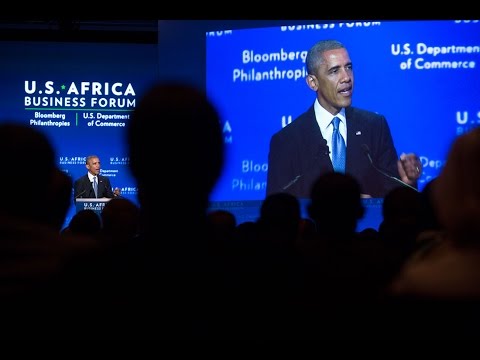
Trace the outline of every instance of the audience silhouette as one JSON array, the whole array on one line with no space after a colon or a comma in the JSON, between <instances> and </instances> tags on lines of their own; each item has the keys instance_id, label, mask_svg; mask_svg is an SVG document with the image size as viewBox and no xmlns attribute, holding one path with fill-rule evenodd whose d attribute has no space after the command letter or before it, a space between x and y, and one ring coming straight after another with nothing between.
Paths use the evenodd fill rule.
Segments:
<instances>
[{"instance_id":1,"label":"audience silhouette","mask_svg":"<svg viewBox=\"0 0 480 360\"><path fill-rule=\"evenodd\" d=\"M63 229L62 234L73 234L84 235L94 237L98 235L102 227L101 220L99 216L94 210L90 209L82 209L75 214L71 219L67 227Z\"/></svg>"},{"instance_id":2,"label":"audience silhouette","mask_svg":"<svg viewBox=\"0 0 480 360\"><path fill-rule=\"evenodd\" d=\"M303 291L298 294L297 301L304 313L299 325L308 330L306 336L312 346L320 335L325 339L335 340L341 334L341 339L356 339L361 337L365 320L372 324L376 316L374 310L382 302L384 289L389 279L385 274L385 248L377 236L369 237L364 233L361 237L356 230L358 222L364 215L364 208L361 199L361 188L357 180L349 174L331 172L322 175L314 182L311 192L310 203L307 208L310 216L315 223L317 231L316 238L308 247L301 249L304 263L303 276ZM317 326L319 322L329 329L328 335L324 335Z\"/></svg>"},{"instance_id":3,"label":"audience silhouette","mask_svg":"<svg viewBox=\"0 0 480 360\"><path fill-rule=\"evenodd\" d=\"M407 187L398 187L391 190L385 197L383 202L382 211L383 219L379 226L379 234L389 254L391 280L396 275L408 257L412 255L418 247L417 237L421 230L421 223L422 206L420 192Z\"/></svg>"},{"instance_id":4,"label":"audience silhouette","mask_svg":"<svg viewBox=\"0 0 480 360\"><path fill-rule=\"evenodd\" d=\"M420 193L405 187L397 187L385 196L383 204L383 220L378 230L356 232L358 222L364 215L360 185L352 175L333 172L321 175L314 183L307 209L309 217L303 219L299 199L287 193L273 193L263 200L258 220L238 223L233 213L225 210L209 211L210 195L223 170L224 148L220 116L205 93L188 85L164 82L154 84L139 101L128 125L126 136L132 174L137 182L139 205L123 197L111 199L99 215L92 211L79 211L61 232L71 202L72 178L57 167L55 151L45 135L31 127L8 123L0 124L0 149L15 164L23 162L34 154L42 159L17 168L15 178L1 177L0 183L6 190L0 208L0 302L13 318L49 313L49 320L69 331L82 322L95 321L95 333L107 331L119 340L152 339L164 349L206 350L210 348L265 346L288 347L329 345L329 340L362 338L366 322L376 327L369 335L398 334L399 329L409 325L409 336L427 335L442 337L453 327L457 335L467 338L479 335L474 327L480 320L480 189L480 127L454 140L445 166L439 177L429 182ZM28 191L33 173L37 177L35 197Z\"/></svg>"},{"instance_id":5,"label":"audience silhouette","mask_svg":"<svg viewBox=\"0 0 480 360\"><path fill-rule=\"evenodd\" d=\"M164 345L172 346L180 341L183 345L188 342L197 346L205 345L216 318L213 313L222 303L220 298L214 295L219 289L220 274L219 270L220 262L209 254L207 215L210 194L223 168L224 148L219 114L204 92L190 86L178 83L159 83L152 86L139 101L127 129L127 136L131 171L137 182L140 208L140 228L136 253L140 255L137 269L140 273L135 282L138 305L162 335ZM163 176L158 174L159 167Z\"/></svg>"},{"instance_id":6,"label":"audience silhouette","mask_svg":"<svg viewBox=\"0 0 480 360\"><path fill-rule=\"evenodd\" d=\"M112 199L106 203L100 214L101 223L100 238L108 245L115 246L133 241L139 235L140 220L139 216L140 212L139 206L129 199L121 197L117 197Z\"/></svg>"},{"instance_id":7,"label":"audience silhouette","mask_svg":"<svg viewBox=\"0 0 480 360\"><path fill-rule=\"evenodd\" d=\"M86 264L88 257L83 256L95 250L95 243L87 239L71 236L62 237L60 233L61 225L65 221L71 196L71 179L56 167L56 155L52 145L44 133L35 128L17 123L4 122L0 124L0 150L4 154L8 154L8 161L15 165L15 171L12 177L4 176L0 177L0 183L5 190L0 207L0 296L3 312L2 320L4 325L13 331L17 324L22 324L22 339L27 339L28 335L40 336L45 326L37 327L48 322L54 329L49 333L54 337L60 327L69 328L66 319L73 321L79 309L74 312L68 311L77 307L78 276L70 276L69 267L78 261ZM35 189L31 189L32 176L35 176Z\"/></svg>"},{"instance_id":8,"label":"audience silhouette","mask_svg":"<svg viewBox=\"0 0 480 360\"><path fill-rule=\"evenodd\" d=\"M455 139L448 154L446 163L440 174L430 186L428 192L433 207L427 229L437 230L428 239L422 238L422 246L407 261L390 288L393 298L409 309L409 316L404 316L403 321L408 321L417 333L426 333L437 339L445 339L450 342L477 339L480 332L477 325L480 319L480 190L478 185L480 181L480 129L477 127ZM452 334L451 329L456 329Z\"/></svg>"}]
</instances>

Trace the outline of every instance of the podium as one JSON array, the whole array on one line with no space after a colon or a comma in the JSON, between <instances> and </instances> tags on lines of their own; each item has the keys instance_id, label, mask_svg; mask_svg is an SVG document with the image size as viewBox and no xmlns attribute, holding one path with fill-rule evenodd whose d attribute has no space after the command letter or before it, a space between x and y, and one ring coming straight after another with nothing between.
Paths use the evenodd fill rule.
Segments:
<instances>
[{"instance_id":1,"label":"podium","mask_svg":"<svg viewBox=\"0 0 480 360\"><path fill-rule=\"evenodd\" d=\"M75 205L76 213L77 213L82 210L92 210L100 216L101 212L103 209L106 203L112 199L109 198L79 198L75 200Z\"/></svg>"}]
</instances>

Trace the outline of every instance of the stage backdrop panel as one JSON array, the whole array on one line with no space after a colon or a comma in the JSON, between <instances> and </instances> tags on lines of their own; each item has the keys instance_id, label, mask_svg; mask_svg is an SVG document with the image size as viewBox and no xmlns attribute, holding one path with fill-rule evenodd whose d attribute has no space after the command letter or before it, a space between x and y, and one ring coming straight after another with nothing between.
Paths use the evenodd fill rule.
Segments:
<instances>
[{"instance_id":1,"label":"stage backdrop panel","mask_svg":"<svg viewBox=\"0 0 480 360\"><path fill-rule=\"evenodd\" d=\"M272 135L308 108L314 102L315 94L305 83L306 71L305 60L308 49L320 39L337 39L346 45L353 63L355 78L353 105L383 114L387 118L398 154L414 152L420 156L424 171L419 183L420 190L442 170L452 139L480 124L480 88L475 80L480 79L480 23L476 21L446 20L410 21L382 21L314 22L308 24L238 29L214 29L206 32L206 90L218 107L222 117L227 156L225 172L212 195L211 201L230 201L261 200L265 197L269 142Z\"/></svg>"},{"instance_id":2,"label":"stage backdrop panel","mask_svg":"<svg viewBox=\"0 0 480 360\"><path fill-rule=\"evenodd\" d=\"M86 173L85 158L91 154L99 155L101 162L101 173L110 177L112 186L120 188L123 196L137 202L137 186L128 169L129 160L125 140L125 131L132 112L143 93L158 77L158 53L156 44L96 43L70 42L45 42L3 41L0 45L2 49L0 60L1 76L0 121L14 121L34 127L46 133L51 140L57 152L59 167L75 179ZM22 166L28 166L29 162L43 161L33 154ZM67 223L75 212L73 203L67 219ZM32 195L36 192L32 185ZM33 180L37 175L31 174Z\"/></svg>"}]
</instances>

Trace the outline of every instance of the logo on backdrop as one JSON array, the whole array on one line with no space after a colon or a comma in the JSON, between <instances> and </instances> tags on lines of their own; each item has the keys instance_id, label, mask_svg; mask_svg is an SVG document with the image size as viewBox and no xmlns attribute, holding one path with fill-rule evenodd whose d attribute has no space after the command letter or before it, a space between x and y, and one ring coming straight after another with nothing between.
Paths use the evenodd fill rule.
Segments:
<instances>
[{"instance_id":1,"label":"logo on backdrop","mask_svg":"<svg viewBox=\"0 0 480 360\"><path fill-rule=\"evenodd\" d=\"M138 193L138 189L137 187L127 186L122 186L124 187L119 187L120 191L120 194L123 196L128 195L132 195L136 196Z\"/></svg>"},{"instance_id":2,"label":"logo on backdrop","mask_svg":"<svg viewBox=\"0 0 480 360\"><path fill-rule=\"evenodd\" d=\"M86 157L84 156L70 156L72 157L66 156L60 156L59 159L59 165L85 165L86 159Z\"/></svg>"},{"instance_id":3,"label":"logo on backdrop","mask_svg":"<svg viewBox=\"0 0 480 360\"><path fill-rule=\"evenodd\" d=\"M130 113L136 106L136 91L131 83L123 82L91 82L85 81L77 82L73 81L68 83L64 82L27 80L24 83L24 102L25 110L33 112L28 122L31 126L54 127L66 127L84 125L91 127L125 127L130 117Z\"/></svg>"},{"instance_id":4,"label":"logo on backdrop","mask_svg":"<svg viewBox=\"0 0 480 360\"><path fill-rule=\"evenodd\" d=\"M94 110L99 110L107 108L128 109L135 107L135 100L136 93L131 83L115 82L93 82L85 81L77 82L73 81L69 83L65 82L57 83L53 81L38 82L35 80L26 80L24 84L25 97L24 98L24 106L27 108L39 108L38 110L55 108L59 109L78 108Z\"/></svg>"},{"instance_id":5,"label":"logo on backdrop","mask_svg":"<svg viewBox=\"0 0 480 360\"><path fill-rule=\"evenodd\" d=\"M120 157L116 156L118 157L110 157L109 160L109 164L112 165L129 165L129 157Z\"/></svg>"}]
</instances>

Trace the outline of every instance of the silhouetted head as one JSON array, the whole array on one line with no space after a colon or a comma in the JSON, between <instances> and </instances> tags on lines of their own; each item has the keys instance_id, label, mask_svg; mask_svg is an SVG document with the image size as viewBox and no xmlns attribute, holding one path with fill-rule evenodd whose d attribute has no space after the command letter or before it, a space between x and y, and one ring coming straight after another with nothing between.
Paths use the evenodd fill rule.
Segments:
<instances>
[{"instance_id":1,"label":"silhouetted head","mask_svg":"<svg viewBox=\"0 0 480 360\"><path fill-rule=\"evenodd\" d=\"M82 235L93 236L97 235L100 230L102 225L100 217L94 210L88 209L84 209L77 212L71 219L67 229L70 233Z\"/></svg>"},{"instance_id":2,"label":"silhouetted head","mask_svg":"<svg viewBox=\"0 0 480 360\"><path fill-rule=\"evenodd\" d=\"M396 223L406 223L410 224L417 223L420 219L421 205L420 200L420 196L418 192L410 188L402 186L394 188L388 192L384 198L382 208L383 221L392 221Z\"/></svg>"},{"instance_id":3,"label":"silhouetted head","mask_svg":"<svg viewBox=\"0 0 480 360\"><path fill-rule=\"evenodd\" d=\"M427 183L419 194L420 200L420 207L421 211L420 218L420 225L422 230L440 230L441 227L439 223L435 208L433 202L433 188L437 178L434 178Z\"/></svg>"},{"instance_id":4,"label":"silhouetted head","mask_svg":"<svg viewBox=\"0 0 480 360\"><path fill-rule=\"evenodd\" d=\"M298 236L299 232L301 213L299 200L293 195L289 193L283 193L281 192L268 195L263 202L260 211L260 216L258 220L259 230L268 234L270 234L276 244L293 245Z\"/></svg>"},{"instance_id":5,"label":"silhouetted head","mask_svg":"<svg viewBox=\"0 0 480 360\"><path fill-rule=\"evenodd\" d=\"M361 189L357 180L352 175L334 172L321 175L313 185L311 193L311 202L308 206L309 216L316 222L318 232L341 233L354 233L359 219L363 218L364 212L364 208L361 199Z\"/></svg>"},{"instance_id":6,"label":"silhouetted head","mask_svg":"<svg viewBox=\"0 0 480 360\"><path fill-rule=\"evenodd\" d=\"M45 219L45 205L48 201L50 185L55 175L56 167L54 149L46 135L35 128L17 123L1 123L0 128L0 151L8 165L3 166L5 171L0 178L0 187L2 191L2 200L0 206L0 211L16 216L39 219Z\"/></svg>"},{"instance_id":7,"label":"silhouetted head","mask_svg":"<svg viewBox=\"0 0 480 360\"><path fill-rule=\"evenodd\" d=\"M59 169L55 169L52 181L50 185L50 194L48 203L46 203L44 211L50 219L52 225L54 225L60 231L64 223L70 207L72 204L72 193L73 181L70 175Z\"/></svg>"},{"instance_id":8,"label":"silhouetted head","mask_svg":"<svg viewBox=\"0 0 480 360\"><path fill-rule=\"evenodd\" d=\"M287 226L287 223L295 223L297 228L301 217L300 204L298 199L294 195L287 193L275 193L267 196L261 204L259 221L265 224L270 224L274 226Z\"/></svg>"},{"instance_id":9,"label":"silhouetted head","mask_svg":"<svg viewBox=\"0 0 480 360\"><path fill-rule=\"evenodd\" d=\"M139 101L129 124L127 134L129 149L131 172L137 181L139 189L139 201L142 209L158 206L160 200L168 208L181 205L185 208L206 208L210 194L220 175L223 166L224 154L222 132L219 115L205 93L191 86L175 83L159 83L150 88Z\"/></svg>"},{"instance_id":10,"label":"silhouetted head","mask_svg":"<svg viewBox=\"0 0 480 360\"><path fill-rule=\"evenodd\" d=\"M226 231L233 231L237 225L236 219L235 215L231 212L227 210L221 209L217 209L219 210L214 210L210 211L207 215L208 220L211 225L217 228L223 228L228 230Z\"/></svg>"},{"instance_id":11,"label":"silhouetted head","mask_svg":"<svg viewBox=\"0 0 480 360\"><path fill-rule=\"evenodd\" d=\"M121 240L122 239L132 239L137 235L139 230L139 207L131 200L124 198L114 198L107 202L101 212L102 230L105 234Z\"/></svg>"},{"instance_id":12,"label":"silhouetted head","mask_svg":"<svg viewBox=\"0 0 480 360\"><path fill-rule=\"evenodd\" d=\"M446 164L433 185L432 192L436 213L441 224L448 231L455 234L455 238L468 240L477 239L480 231L480 129L477 127L455 139L448 155Z\"/></svg>"}]
</instances>

